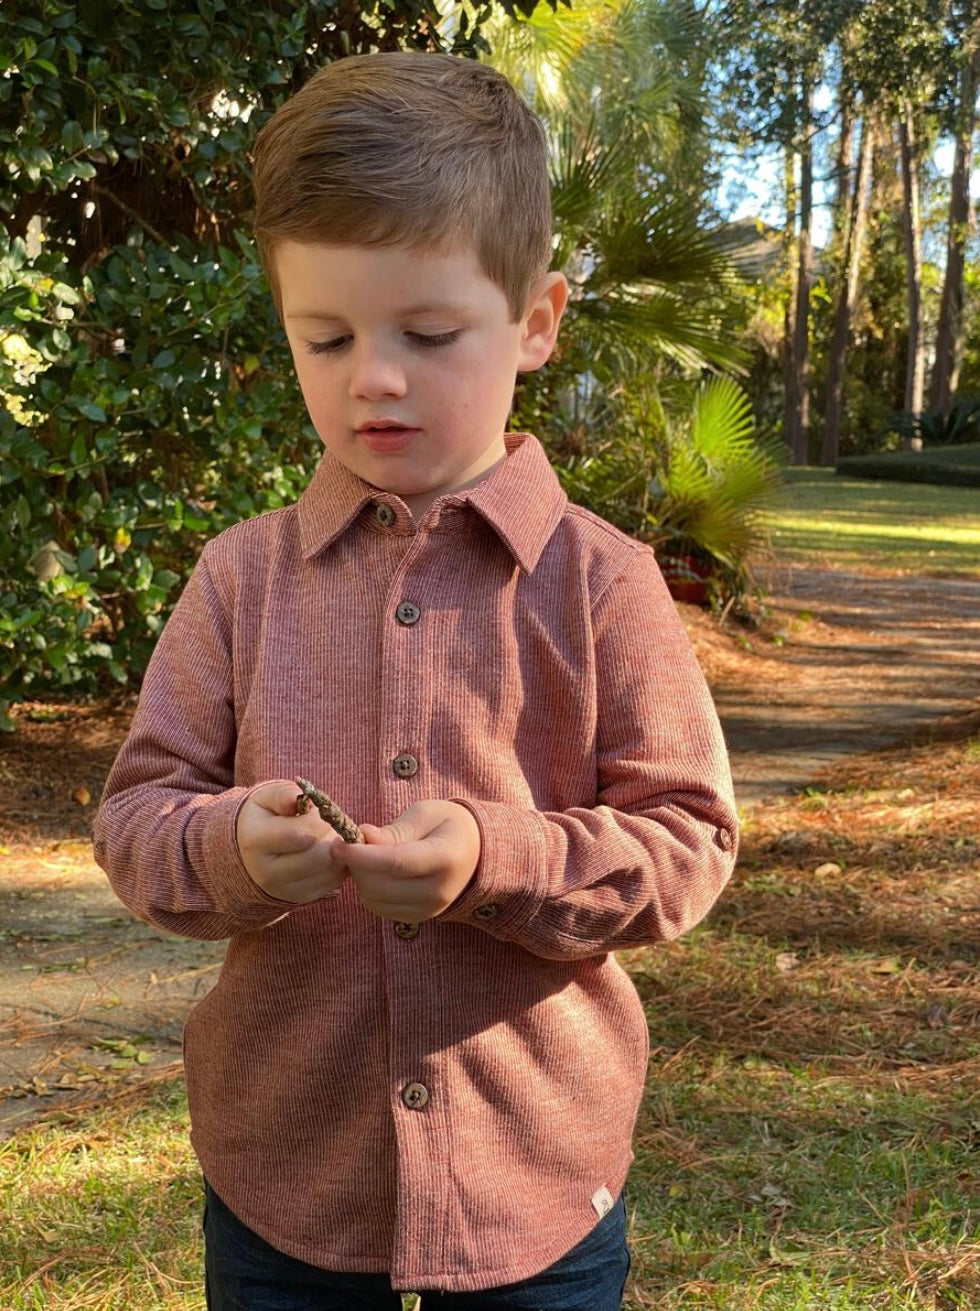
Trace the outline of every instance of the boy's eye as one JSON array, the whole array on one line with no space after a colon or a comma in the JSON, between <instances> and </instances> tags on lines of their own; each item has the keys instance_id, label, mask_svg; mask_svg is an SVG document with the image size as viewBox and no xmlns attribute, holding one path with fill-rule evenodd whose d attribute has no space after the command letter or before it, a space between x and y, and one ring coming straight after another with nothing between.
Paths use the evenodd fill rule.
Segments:
<instances>
[{"instance_id":1,"label":"boy's eye","mask_svg":"<svg viewBox=\"0 0 980 1311\"><path fill-rule=\"evenodd\" d=\"M449 345L457 341L461 335L461 329L458 329L434 334L428 334L417 332L408 332L407 335L414 344L423 347L436 347Z\"/></svg>"},{"instance_id":2,"label":"boy's eye","mask_svg":"<svg viewBox=\"0 0 980 1311\"><path fill-rule=\"evenodd\" d=\"M343 349L350 342L350 337L346 335L325 341L310 341L306 342L309 353L313 354L330 353L335 353Z\"/></svg>"},{"instance_id":3,"label":"boy's eye","mask_svg":"<svg viewBox=\"0 0 980 1311\"><path fill-rule=\"evenodd\" d=\"M446 346L456 342L461 335L461 328L433 334L413 331L407 331L405 335L413 345L424 348L432 348ZM339 353L351 343L352 337L349 333L323 341L309 340L306 344L309 353L314 355Z\"/></svg>"}]
</instances>

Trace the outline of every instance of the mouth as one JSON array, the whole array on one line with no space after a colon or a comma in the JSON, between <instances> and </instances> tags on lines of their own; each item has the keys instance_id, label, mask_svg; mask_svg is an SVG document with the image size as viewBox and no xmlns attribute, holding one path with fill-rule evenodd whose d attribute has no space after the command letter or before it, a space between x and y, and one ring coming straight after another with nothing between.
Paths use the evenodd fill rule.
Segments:
<instances>
[{"instance_id":1,"label":"mouth","mask_svg":"<svg viewBox=\"0 0 980 1311\"><path fill-rule=\"evenodd\" d=\"M357 432L369 450L376 452L385 452L398 451L410 442L420 430L394 420L378 419L364 424L358 427Z\"/></svg>"}]
</instances>

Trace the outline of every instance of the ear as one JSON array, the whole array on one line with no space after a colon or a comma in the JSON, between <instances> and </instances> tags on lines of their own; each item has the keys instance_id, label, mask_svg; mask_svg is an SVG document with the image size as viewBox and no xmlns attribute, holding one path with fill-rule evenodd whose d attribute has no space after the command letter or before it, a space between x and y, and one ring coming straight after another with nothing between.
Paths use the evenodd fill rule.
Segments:
<instances>
[{"instance_id":1,"label":"ear","mask_svg":"<svg viewBox=\"0 0 980 1311\"><path fill-rule=\"evenodd\" d=\"M553 271L542 275L533 286L529 294L522 322L523 331L518 366L518 371L533 371L544 365L552 354L557 338L560 322L568 299L569 291L567 280L562 273Z\"/></svg>"}]
</instances>

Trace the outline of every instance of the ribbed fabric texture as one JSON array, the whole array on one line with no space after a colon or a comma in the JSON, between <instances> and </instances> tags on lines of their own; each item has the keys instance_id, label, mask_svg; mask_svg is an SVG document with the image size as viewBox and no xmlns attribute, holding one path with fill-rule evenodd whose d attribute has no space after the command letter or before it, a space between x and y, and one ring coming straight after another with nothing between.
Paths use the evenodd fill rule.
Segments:
<instances>
[{"instance_id":1,"label":"ribbed fabric texture","mask_svg":"<svg viewBox=\"0 0 980 1311\"><path fill-rule=\"evenodd\" d=\"M96 854L119 896L138 917L185 937L232 939L217 986L190 1014L184 1042L194 1145L211 1186L245 1223L282 1251L326 1269L390 1272L396 1288L468 1290L523 1280L559 1259L598 1222L593 1196L623 1186L647 1059L647 1026L637 994L611 952L676 937L704 916L731 875L737 820L723 740L707 688L649 549L567 501L535 438L508 437L508 459L475 488L437 500L418 525L398 497L368 487L327 454L298 505L237 525L210 543L156 647L131 731L110 775L96 824ZM331 897L299 908L270 898L248 878L235 845L235 818L249 787L298 774L313 780L358 820L386 825L416 799L449 797L468 804L482 831L482 857L473 882L449 911L413 932L366 912L349 883ZM392 762L409 754L418 768L402 778ZM420 612L408 625L395 612L407 600Z\"/></svg>"}]
</instances>

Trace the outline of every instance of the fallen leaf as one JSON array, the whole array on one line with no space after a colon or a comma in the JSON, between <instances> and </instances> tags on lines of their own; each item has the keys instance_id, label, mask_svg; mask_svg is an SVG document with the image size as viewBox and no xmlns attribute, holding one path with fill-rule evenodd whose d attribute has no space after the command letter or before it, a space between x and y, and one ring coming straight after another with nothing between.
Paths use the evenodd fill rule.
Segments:
<instances>
[{"instance_id":1,"label":"fallen leaf","mask_svg":"<svg viewBox=\"0 0 980 1311\"><path fill-rule=\"evenodd\" d=\"M901 972L902 968L901 962L896 958L884 958L871 964L870 969L872 973L886 975L895 974Z\"/></svg>"},{"instance_id":2,"label":"fallen leaf","mask_svg":"<svg viewBox=\"0 0 980 1311\"><path fill-rule=\"evenodd\" d=\"M76 788L72 793L73 800L78 804L84 807L90 805L92 800L90 790L83 785Z\"/></svg>"},{"instance_id":3,"label":"fallen leaf","mask_svg":"<svg viewBox=\"0 0 980 1311\"><path fill-rule=\"evenodd\" d=\"M835 862L828 862L820 865L814 870L815 877L828 877L841 873L841 866Z\"/></svg>"},{"instance_id":4,"label":"fallen leaf","mask_svg":"<svg viewBox=\"0 0 980 1311\"><path fill-rule=\"evenodd\" d=\"M810 1252L803 1250L789 1250L779 1247L774 1238L770 1242L769 1253L770 1259L775 1263L781 1266L797 1267L809 1264L812 1258Z\"/></svg>"}]
</instances>

